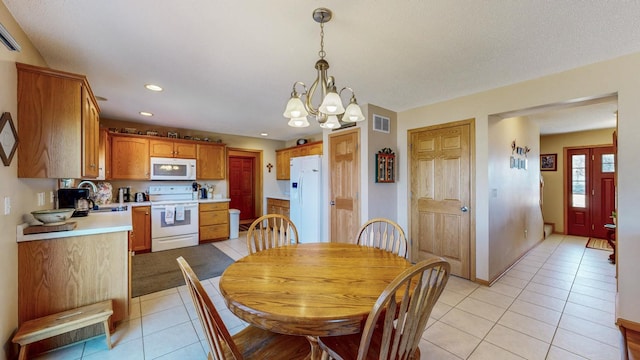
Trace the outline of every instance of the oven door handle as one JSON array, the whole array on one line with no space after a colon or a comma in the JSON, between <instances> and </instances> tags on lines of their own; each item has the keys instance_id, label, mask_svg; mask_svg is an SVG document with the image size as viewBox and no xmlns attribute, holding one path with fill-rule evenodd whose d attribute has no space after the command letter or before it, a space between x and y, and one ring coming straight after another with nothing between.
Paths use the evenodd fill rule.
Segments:
<instances>
[{"instance_id":1,"label":"oven door handle","mask_svg":"<svg viewBox=\"0 0 640 360\"><path fill-rule=\"evenodd\" d=\"M196 209L198 208L198 204L190 203L185 203L175 202L177 203L165 204L151 205L151 209L154 210L162 210L166 209L166 206L184 206L185 209Z\"/></svg>"}]
</instances>

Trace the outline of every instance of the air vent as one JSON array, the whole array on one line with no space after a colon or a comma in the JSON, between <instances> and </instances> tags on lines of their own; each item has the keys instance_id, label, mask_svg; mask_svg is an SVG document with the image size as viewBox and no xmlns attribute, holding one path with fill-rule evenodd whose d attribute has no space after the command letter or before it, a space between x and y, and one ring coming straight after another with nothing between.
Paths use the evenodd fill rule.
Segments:
<instances>
[{"instance_id":1,"label":"air vent","mask_svg":"<svg viewBox=\"0 0 640 360\"><path fill-rule=\"evenodd\" d=\"M388 117L384 117L376 114L373 114L373 130L379 132L390 133L390 120Z\"/></svg>"},{"instance_id":2,"label":"air vent","mask_svg":"<svg viewBox=\"0 0 640 360\"><path fill-rule=\"evenodd\" d=\"M5 27L1 24L0 25L0 41L10 50L19 52L21 49L20 45L17 42L11 35Z\"/></svg>"}]
</instances>

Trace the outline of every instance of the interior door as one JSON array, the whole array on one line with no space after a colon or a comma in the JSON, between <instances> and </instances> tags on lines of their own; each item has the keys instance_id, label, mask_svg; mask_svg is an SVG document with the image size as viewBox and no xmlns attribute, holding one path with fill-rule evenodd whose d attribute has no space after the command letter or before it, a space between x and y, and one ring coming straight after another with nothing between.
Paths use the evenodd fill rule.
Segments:
<instances>
[{"instance_id":1,"label":"interior door","mask_svg":"<svg viewBox=\"0 0 640 360\"><path fill-rule=\"evenodd\" d=\"M412 261L416 262L435 256L444 257L451 265L452 274L466 278L470 278L470 191L471 187L470 166L471 151L470 140L471 121L466 121L449 125L432 127L410 131L409 136L411 157L410 161L411 205L411 219Z\"/></svg>"},{"instance_id":2,"label":"interior door","mask_svg":"<svg viewBox=\"0 0 640 360\"><path fill-rule=\"evenodd\" d=\"M566 155L567 191L568 197L567 202L568 206L567 213L567 234L573 235L606 239L607 235L604 225L613 222L610 218L611 212L615 210L615 154L613 146L577 148L567 150Z\"/></svg>"},{"instance_id":3,"label":"interior door","mask_svg":"<svg viewBox=\"0 0 640 360\"><path fill-rule=\"evenodd\" d=\"M360 226L359 215L359 190L360 176L359 149L358 142L360 133L358 128L329 135L329 176L330 224L330 242L338 242L355 243L355 236Z\"/></svg>"},{"instance_id":4,"label":"interior door","mask_svg":"<svg viewBox=\"0 0 640 360\"><path fill-rule=\"evenodd\" d=\"M256 219L254 208L255 199L254 186L254 158L246 157L229 157L229 177L230 207L240 210L240 220L252 219Z\"/></svg>"}]
</instances>

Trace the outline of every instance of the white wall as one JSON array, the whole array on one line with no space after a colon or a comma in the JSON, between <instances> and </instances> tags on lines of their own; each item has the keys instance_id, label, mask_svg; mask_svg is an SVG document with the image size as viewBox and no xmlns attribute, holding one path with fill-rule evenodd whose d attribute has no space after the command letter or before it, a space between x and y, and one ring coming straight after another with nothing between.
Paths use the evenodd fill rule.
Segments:
<instances>
[{"instance_id":1,"label":"white wall","mask_svg":"<svg viewBox=\"0 0 640 360\"><path fill-rule=\"evenodd\" d=\"M489 150L488 154L489 210L489 280L493 281L513 264L518 259L543 239L543 228L542 213L539 203L539 182L540 178L539 163L539 127L525 117L501 119L493 117L489 121ZM511 168L510 161L511 156L516 160L526 160L527 168ZM512 150L512 141L515 141L516 148L529 148L530 152L525 155Z\"/></svg>"},{"instance_id":2,"label":"white wall","mask_svg":"<svg viewBox=\"0 0 640 360\"><path fill-rule=\"evenodd\" d=\"M397 138L397 113L374 105L368 105L368 113L366 119L366 126L367 147L363 147L365 154L365 162L361 165L367 169L362 183L367 183L368 191L363 190L363 197L368 198L367 210L363 222L373 218L381 217L397 221L397 207L396 203L397 183L375 183L376 171L376 154L384 148L391 148L396 155L396 163L402 159L398 159ZM390 133L385 133L373 130L373 115L376 114L390 118Z\"/></svg>"},{"instance_id":3,"label":"white wall","mask_svg":"<svg viewBox=\"0 0 640 360\"><path fill-rule=\"evenodd\" d=\"M0 202L2 206L0 213L0 228L2 232L0 236L0 290L0 339L2 343L2 348L0 358L7 358L12 347L10 341L18 323L18 283L18 260L16 237L16 225L22 222L22 215L31 211L53 206L49 204L40 207L36 206L37 192L45 192L48 198L49 191L54 190L55 182L47 179L41 180L26 180L17 178L17 157L21 155L17 153L13 158L10 166L4 166L0 161ZM17 131L17 74L15 62L20 62L42 66L47 65L17 24L2 2L0 2L0 22L13 36L22 48L21 52L10 52L4 45L0 45L0 112L10 112ZM10 197L12 206L10 215L4 215L4 197ZM28 134L17 134L25 142L28 138Z\"/></svg>"},{"instance_id":4,"label":"white wall","mask_svg":"<svg viewBox=\"0 0 640 360\"><path fill-rule=\"evenodd\" d=\"M489 214L488 151L488 120L490 115L578 99L617 93L619 113L618 124L618 250L618 277L619 293L617 310L618 316L631 321L640 322L640 309L637 305L637 300L640 296L640 287L636 277L640 270L640 222L636 220L640 215L640 193L637 189L637 180L640 176L637 155L640 151L640 121L640 70L640 53L638 53L540 78L398 113L398 149L407 149L407 131L414 128L472 118L476 118L476 158L477 170L475 175L476 209L472 209L476 223L476 249L477 261L476 272L478 279L490 279L489 260ZM408 209L405 204L408 198L407 161L401 161L398 188L399 221L406 229L408 222Z\"/></svg>"}]
</instances>

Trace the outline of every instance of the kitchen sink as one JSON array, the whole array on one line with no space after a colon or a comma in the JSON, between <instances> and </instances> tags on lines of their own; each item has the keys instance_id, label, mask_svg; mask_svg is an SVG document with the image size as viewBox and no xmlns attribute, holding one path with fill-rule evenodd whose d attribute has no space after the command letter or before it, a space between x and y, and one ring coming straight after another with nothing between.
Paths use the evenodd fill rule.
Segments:
<instances>
[{"instance_id":1,"label":"kitchen sink","mask_svg":"<svg viewBox=\"0 0 640 360\"><path fill-rule=\"evenodd\" d=\"M125 205L121 206L95 206L93 210L91 210L92 213L101 212L110 212L127 211L128 209L128 205Z\"/></svg>"}]
</instances>

